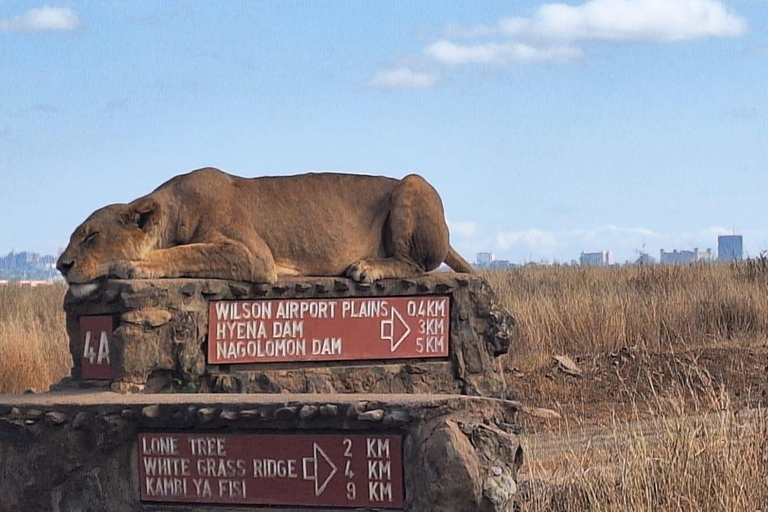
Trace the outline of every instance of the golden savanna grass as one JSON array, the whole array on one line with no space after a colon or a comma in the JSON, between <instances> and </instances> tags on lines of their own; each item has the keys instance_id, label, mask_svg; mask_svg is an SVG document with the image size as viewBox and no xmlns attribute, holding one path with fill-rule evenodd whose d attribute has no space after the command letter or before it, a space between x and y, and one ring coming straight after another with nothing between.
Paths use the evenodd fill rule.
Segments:
<instances>
[{"instance_id":1,"label":"golden savanna grass","mask_svg":"<svg viewBox=\"0 0 768 512\"><path fill-rule=\"evenodd\" d=\"M733 374L766 389L768 371L768 262L759 260L736 265L662 266L609 268L535 267L482 273L519 323L510 356L503 361L509 373L510 389L529 405L551 407L563 413L562 421L530 421L522 438L528 456L521 475L520 508L529 511L719 511L768 510L768 415L763 408L765 396L750 401L731 391ZM25 289L0 287L0 392L21 392L31 387L41 390L69 372L70 360L61 306L65 288ZM583 380L552 374L551 362L554 355L569 355L585 369ZM745 375L757 366L739 366L742 353L763 365L755 375ZM619 354L631 354L634 380L630 380ZM712 369L730 354L733 361L718 374ZM747 386L741 393L759 392Z\"/></svg>"},{"instance_id":2,"label":"golden savanna grass","mask_svg":"<svg viewBox=\"0 0 768 512\"><path fill-rule=\"evenodd\" d=\"M518 320L519 326L511 360L516 365L530 369L556 354L577 355L614 352L623 347L632 347L641 352L662 352L688 350L699 347L762 342L768 339L768 264L764 259L735 265L651 266L632 266L605 268L571 267L527 267L521 270L488 272L483 275L496 291L500 299Z\"/></svg>"},{"instance_id":3,"label":"golden savanna grass","mask_svg":"<svg viewBox=\"0 0 768 512\"><path fill-rule=\"evenodd\" d=\"M518 333L507 366L523 377L509 379L512 390L524 389L543 401L555 394L554 403L583 400L584 413L600 401L599 415L586 425L572 403L561 421L535 425L536 433L521 436L529 456L521 477L521 508L530 511L768 511L768 414L764 408L768 382L768 261L755 260L736 265L658 266L610 268L538 267L484 274L518 322ZM550 364L554 355L567 355L599 370L585 369L585 378L577 379L553 375ZM623 352L632 354L638 380L630 382L620 366L598 364ZM753 355L752 375L739 375L741 353ZM733 394L729 378L762 385L762 392L746 387ZM613 379L629 393L606 392L605 382ZM708 360L709 370L702 360L713 353L735 361ZM743 399L750 392L758 393L757 400ZM619 407L619 395L630 402Z\"/></svg>"},{"instance_id":4,"label":"golden savanna grass","mask_svg":"<svg viewBox=\"0 0 768 512\"><path fill-rule=\"evenodd\" d=\"M0 393L19 393L31 388L40 391L46 391L52 383L69 374L71 363L65 325L65 319L62 307L66 287L62 285L44 288L23 288L11 285L0 287Z\"/></svg>"}]
</instances>

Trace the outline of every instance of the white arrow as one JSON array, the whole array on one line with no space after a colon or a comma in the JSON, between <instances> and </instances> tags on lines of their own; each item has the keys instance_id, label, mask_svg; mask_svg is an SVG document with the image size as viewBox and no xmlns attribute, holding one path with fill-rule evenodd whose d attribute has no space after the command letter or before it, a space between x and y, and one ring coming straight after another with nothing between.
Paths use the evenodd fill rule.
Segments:
<instances>
[{"instance_id":1,"label":"white arrow","mask_svg":"<svg viewBox=\"0 0 768 512\"><path fill-rule=\"evenodd\" d=\"M403 341L407 338L411 331L410 326L405 321L397 309L393 307L390 319L381 321L381 339L390 342L391 352L395 352L399 347ZM398 319L405 329L404 334L395 341L395 316Z\"/></svg>"},{"instance_id":2,"label":"white arrow","mask_svg":"<svg viewBox=\"0 0 768 512\"><path fill-rule=\"evenodd\" d=\"M313 458L303 458L303 471L305 480L314 480L315 484L315 495L320 496L325 490L328 484L338 470L337 466L336 466L322 449L315 443L313 443ZM323 458L330 467L331 471L322 483L322 485L319 481L318 464L319 456ZM314 467L314 472L312 475L308 475L307 466L307 462L312 462Z\"/></svg>"}]
</instances>

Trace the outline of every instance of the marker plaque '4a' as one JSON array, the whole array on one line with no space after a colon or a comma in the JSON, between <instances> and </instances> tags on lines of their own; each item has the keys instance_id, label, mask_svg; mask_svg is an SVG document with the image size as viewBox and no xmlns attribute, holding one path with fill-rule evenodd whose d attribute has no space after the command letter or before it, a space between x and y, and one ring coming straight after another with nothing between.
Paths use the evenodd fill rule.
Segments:
<instances>
[{"instance_id":1,"label":"marker plaque '4a'","mask_svg":"<svg viewBox=\"0 0 768 512\"><path fill-rule=\"evenodd\" d=\"M402 508L404 498L402 456L402 442L400 436L379 434L289 435L182 433L146 433L138 436L138 462L141 500L151 502L174 502L370 508Z\"/></svg>"},{"instance_id":2,"label":"marker plaque '4a'","mask_svg":"<svg viewBox=\"0 0 768 512\"><path fill-rule=\"evenodd\" d=\"M83 346L81 362L82 378L88 380L109 380L114 378L115 373L110 354L114 325L113 316L85 316L79 318L82 347Z\"/></svg>"},{"instance_id":3,"label":"marker plaque '4a'","mask_svg":"<svg viewBox=\"0 0 768 512\"><path fill-rule=\"evenodd\" d=\"M418 297L388 297L333 299L294 299L210 302L208 360L212 364L293 362L299 361L378 360L414 358L439 358L448 356L450 317L450 300L448 296L422 296Z\"/></svg>"}]
</instances>

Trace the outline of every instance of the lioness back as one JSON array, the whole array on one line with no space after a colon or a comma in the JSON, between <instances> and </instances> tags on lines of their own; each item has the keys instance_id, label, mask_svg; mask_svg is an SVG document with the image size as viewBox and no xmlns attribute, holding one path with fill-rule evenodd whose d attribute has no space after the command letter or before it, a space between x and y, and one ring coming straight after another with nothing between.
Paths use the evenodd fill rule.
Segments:
<instances>
[{"instance_id":1,"label":"lioness back","mask_svg":"<svg viewBox=\"0 0 768 512\"><path fill-rule=\"evenodd\" d=\"M277 265L288 268L299 267L310 273L327 273L330 267L337 273L343 272L350 262L366 257L384 256L383 230L389 213L389 196L400 180L384 177L331 173L313 173L291 176L244 178L228 174L216 169L206 168L176 177L157 189L157 193L167 192L174 197L190 201L185 207L193 217L202 209L205 213L207 230L215 227L239 234L256 233L270 249Z\"/></svg>"}]
</instances>

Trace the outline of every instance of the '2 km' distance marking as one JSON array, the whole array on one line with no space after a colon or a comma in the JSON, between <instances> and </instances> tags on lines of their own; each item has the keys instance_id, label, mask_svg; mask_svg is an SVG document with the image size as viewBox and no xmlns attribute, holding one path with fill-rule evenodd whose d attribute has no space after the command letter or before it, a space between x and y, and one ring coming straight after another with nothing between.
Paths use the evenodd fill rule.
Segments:
<instances>
[{"instance_id":1,"label":"'2 km' distance marking","mask_svg":"<svg viewBox=\"0 0 768 512\"><path fill-rule=\"evenodd\" d=\"M372 509L402 509L404 498L402 439L399 435L381 433L359 434L227 434L212 432L183 433L165 432L161 433L139 433L138 438L138 476L141 500L145 502L174 502L359 508Z\"/></svg>"}]
</instances>

